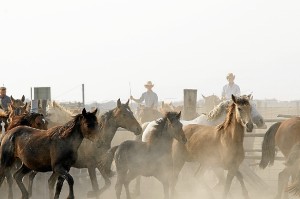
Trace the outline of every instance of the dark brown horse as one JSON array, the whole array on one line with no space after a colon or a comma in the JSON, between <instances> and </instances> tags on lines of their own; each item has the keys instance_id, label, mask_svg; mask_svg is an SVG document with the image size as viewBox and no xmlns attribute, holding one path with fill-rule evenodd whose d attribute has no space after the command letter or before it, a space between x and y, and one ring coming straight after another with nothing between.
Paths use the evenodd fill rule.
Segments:
<instances>
[{"instance_id":1,"label":"dark brown horse","mask_svg":"<svg viewBox=\"0 0 300 199\"><path fill-rule=\"evenodd\" d=\"M244 133L245 128L250 132L253 130L253 124L251 118L251 108L248 97L236 97L232 95L233 102L230 106L224 122L216 127L194 124L186 125L183 129L188 142L184 145L178 142L174 141L173 146L173 156L174 176L172 187L172 193L174 194L174 189L180 172L185 162L198 162L201 166L201 175L207 168L216 167L222 167L228 171L223 197L226 198L231 185L232 179L236 176L241 184L244 197L248 199L248 193L244 184L243 177L239 170L239 166L245 158L243 145Z\"/></svg>"},{"instance_id":2,"label":"dark brown horse","mask_svg":"<svg viewBox=\"0 0 300 199\"><path fill-rule=\"evenodd\" d=\"M11 122L9 124L7 128L7 131L21 125L28 126L39 129L43 130L47 130L47 127L48 123L45 119L43 115L38 113L23 113L22 115L18 116L14 116L11 118ZM13 198L12 193L12 177L9 171L7 171L6 175L8 182L9 190L8 194L9 192L8 198ZM36 172L32 172L29 177L32 178L34 177L35 173ZM32 183L29 183L29 191L33 190L32 189ZM18 166L16 166L16 168L20 166L21 164L18 160L16 163ZM29 195L31 195L31 192L29 192ZM29 182L32 182L30 179ZM0 139L1 141L2 139L2 138Z\"/></svg>"},{"instance_id":3,"label":"dark brown horse","mask_svg":"<svg viewBox=\"0 0 300 199\"><path fill-rule=\"evenodd\" d=\"M100 121L100 128L99 133L101 136L99 146L87 139L84 139L78 150L78 157L76 162L71 166L77 168L88 168L89 175L91 180L93 190L88 193L88 197L97 197L111 185L110 177L112 175L110 170L104 170L103 165L99 164L99 163L108 150L111 148L111 143L118 128L121 127L133 132L137 135L141 133L142 131L141 127L133 115L133 113L130 109L129 105L129 101L123 105L119 98L117 102L117 107L107 112L101 116ZM98 183L96 173L96 168L98 169L105 181L105 185L100 190ZM54 174L49 180L50 198L53 194L56 177Z\"/></svg>"},{"instance_id":4,"label":"dark brown horse","mask_svg":"<svg viewBox=\"0 0 300 199\"><path fill-rule=\"evenodd\" d=\"M287 186L290 176L295 176L298 171L298 165L299 161L293 160L294 155L290 156L292 150L296 145L300 143L300 117L295 117L286 120L282 122L278 122L272 125L265 134L262 146L262 158L260 164L260 168L266 168L267 165L271 165L274 163L275 155L275 147L277 146L287 160L287 166L279 173L278 180L278 191L275 199L286 198L288 197L288 193L283 191ZM300 188L299 184L300 184L299 180L297 179L289 190L299 195ZM297 148L294 148L294 151L298 151ZM291 164L292 162L296 162L295 164Z\"/></svg>"},{"instance_id":5,"label":"dark brown horse","mask_svg":"<svg viewBox=\"0 0 300 199\"><path fill-rule=\"evenodd\" d=\"M111 155L112 157L115 151L115 160L117 171L117 181L115 186L117 199L119 199L122 189L123 184L126 191L127 199L131 198L129 191L129 183L135 178L140 175L147 176L155 176L163 185L165 198L169 198L169 181L172 175L172 160L171 153L173 138L174 138L184 145L187 142L183 132L180 120L180 113L172 112L167 112L163 118L159 119L151 134L150 139L148 143L131 140L125 141L118 146L112 148L113 152ZM107 165L110 169L111 162Z\"/></svg>"},{"instance_id":6,"label":"dark brown horse","mask_svg":"<svg viewBox=\"0 0 300 199\"><path fill-rule=\"evenodd\" d=\"M47 130L41 130L25 126L21 126L14 128L7 132L3 138L1 147L0 184L1 185L4 179L4 175L5 171L9 170L17 158L21 159L22 165L14 175L14 177L22 193L22 199L28 199L29 195L22 181L23 177L32 170L42 172L53 171L58 177L57 187L55 195L55 198L59 198L64 179L69 183L69 192L68 199L74 199L74 194L73 187L74 181L72 177L68 172L77 159L77 151L83 139L86 138L95 141L99 141L100 136L99 132L99 125L96 116L97 109L93 112L87 112L84 108L81 114L76 115L73 119L64 125L51 128Z\"/></svg>"}]
</instances>

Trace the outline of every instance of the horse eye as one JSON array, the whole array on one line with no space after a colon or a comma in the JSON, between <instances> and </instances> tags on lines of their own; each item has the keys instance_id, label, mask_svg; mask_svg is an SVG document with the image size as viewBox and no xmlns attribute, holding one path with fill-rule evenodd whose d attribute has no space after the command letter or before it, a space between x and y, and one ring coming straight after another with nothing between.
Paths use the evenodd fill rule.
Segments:
<instances>
[{"instance_id":1,"label":"horse eye","mask_svg":"<svg viewBox=\"0 0 300 199\"><path fill-rule=\"evenodd\" d=\"M240 108L237 109L240 111L242 111L242 109Z\"/></svg>"}]
</instances>

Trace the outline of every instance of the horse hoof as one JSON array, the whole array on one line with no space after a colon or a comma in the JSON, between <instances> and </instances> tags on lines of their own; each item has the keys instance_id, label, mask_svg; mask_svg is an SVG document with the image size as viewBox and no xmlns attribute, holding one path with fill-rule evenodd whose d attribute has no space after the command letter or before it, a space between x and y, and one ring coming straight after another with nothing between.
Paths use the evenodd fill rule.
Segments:
<instances>
[{"instance_id":1,"label":"horse hoof","mask_svg":"<svg viewBox=\"0 0 300 199\"><path fill-rule=\"evenodd\" d=\"M98 196L100 194L96 191L88 191L87 196L89 198L94 198Z\"/></svg>"}]
</instances>

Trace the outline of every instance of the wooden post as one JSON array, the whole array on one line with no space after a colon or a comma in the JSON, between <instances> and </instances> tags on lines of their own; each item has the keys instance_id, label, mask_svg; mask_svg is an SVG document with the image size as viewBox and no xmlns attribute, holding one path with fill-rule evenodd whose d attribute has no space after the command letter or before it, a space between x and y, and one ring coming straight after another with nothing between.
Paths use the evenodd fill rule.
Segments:
<instances>
[{"instance_id":1,"label":"wooden post","mask_svg":"<svg viewBox=\"0 0 300 199\"><path fill-rule=\"evenodd\" d=\"M184 104L183 119L188 120L194 119L197 115L196 109L197 103L197 90L195 89L184 89Z\"/></svg>"},{"instance_id":2,"label":"wooden post","mask_svg":"<svg viewBox=\"0 0 300 199\"><path fill-rule=\"evenodd\" d=\"M82 108L85 107L85 99L84 88L84 84L82 84Z\"/></svg>"}]
</instances>

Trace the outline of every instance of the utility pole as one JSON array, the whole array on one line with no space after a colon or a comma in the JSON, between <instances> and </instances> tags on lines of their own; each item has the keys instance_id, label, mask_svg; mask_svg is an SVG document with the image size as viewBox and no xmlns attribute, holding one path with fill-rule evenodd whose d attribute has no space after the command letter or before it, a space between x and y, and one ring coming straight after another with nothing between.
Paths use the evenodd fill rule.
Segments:
<instances>
[{"instance_id":1,"label":"utility pole","mask_svg":"<svg viewBox=\"0 0 300 199\"><path fill-rule=\"evenodd\" d=\"M82 104L84 108L85 106L85 99L84 88L84 84L82 84Z\"/></svg>"}]
</instances>

